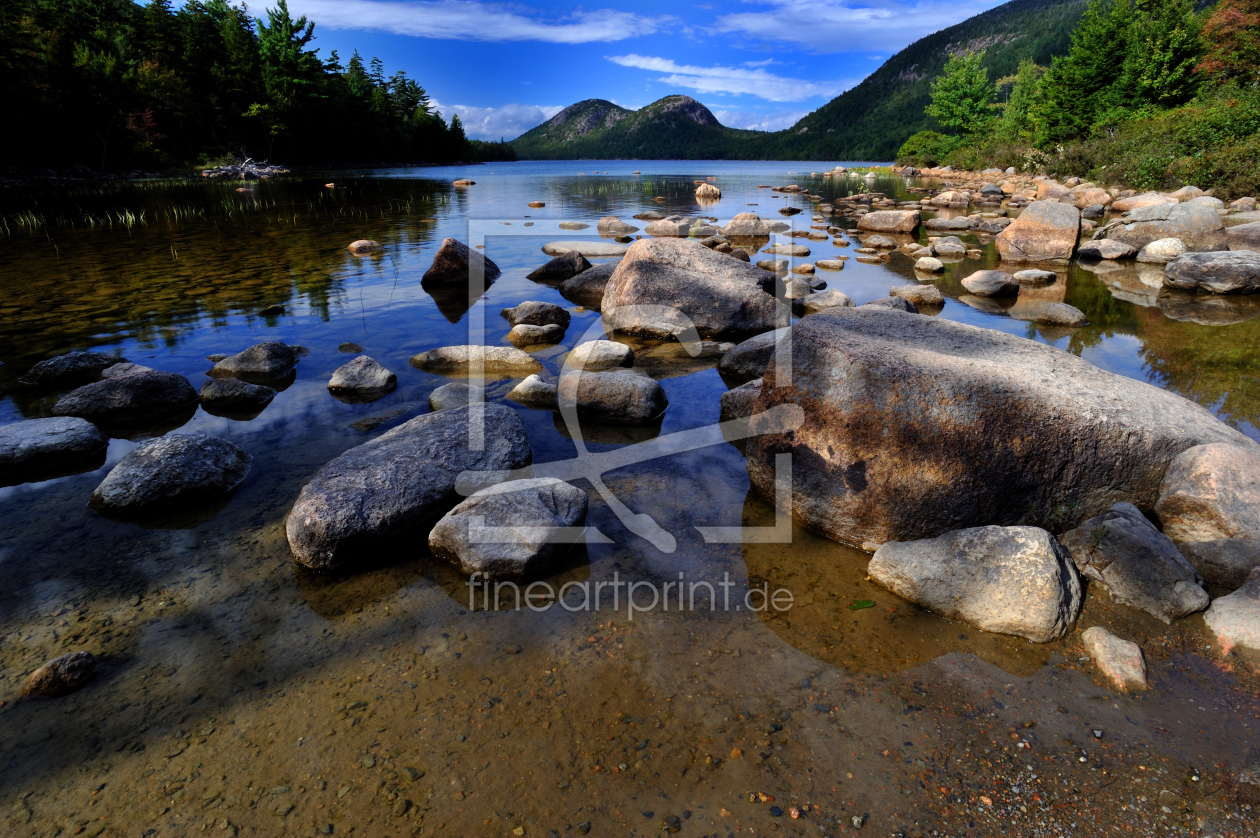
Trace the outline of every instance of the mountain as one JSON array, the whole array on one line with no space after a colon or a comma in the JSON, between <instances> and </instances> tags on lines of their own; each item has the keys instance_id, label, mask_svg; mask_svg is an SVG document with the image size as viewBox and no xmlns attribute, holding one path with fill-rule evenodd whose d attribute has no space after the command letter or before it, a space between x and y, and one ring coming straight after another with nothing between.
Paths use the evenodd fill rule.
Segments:
<instances>
[{"instance_id":1,"label":"mountain","mask_svg":"<svg viewBox=\"0 0 1260 838\"><path fill-rule=\"evenodd\" d=\"M1028 57L1045 66L1054 56L1066 53L1072 32L1083 14L1088 0L1014 0L918 40L892 57L866 79L784 131L769 133L723 127L705 106L686 96L669 96L635 112L603 100L588 100L574 104L511 143L521 159L610 159L614 158L892 160L901 144L916 131L937 126L924 112L930 98L930 86L950 55L967 50L985 50L985 63L993 80L1014 74L1020 61Z\"/></svg>"},{"instance_id":2,"label":"mountain","mask_svg":"<svg viewBox=\"0 0 1260 838\"><path fill-rule=\"evenodd\" d=\"M690 97L676 95L666 97L636 111L628 110L606 100L594 99L582 101L565 108L550 119L511 142L519 159L604 159L627 158L654 159L720 159L730 156L729 150L741 148L759 136L758 132L723 127L708 108Z\"/></svg>"}]
</instances>

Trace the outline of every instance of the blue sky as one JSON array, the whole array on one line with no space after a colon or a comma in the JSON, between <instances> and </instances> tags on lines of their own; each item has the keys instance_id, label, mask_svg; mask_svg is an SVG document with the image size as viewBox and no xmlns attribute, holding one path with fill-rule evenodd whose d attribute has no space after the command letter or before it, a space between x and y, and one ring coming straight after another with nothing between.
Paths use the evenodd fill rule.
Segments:
<instances>
[{"instance_id":1,"label":"blue sky","mask_svg":"<svg viewBox=\"0 0 1260 838\"><path fill-rule=\"evenodd\" d=\"M731 0L709 4L644 0L622 6L596 1L593 5L467 0L289 0L292 13L313 19L321 57L336 49L344 62L356 47L366 60L379 55L389 73L401 68L424 85L445 116L458 112L470 136L487 139L512 138L581 99L603 98L633 110L674 92L689 95L707 105L726 126L767 130L782 129L860 81L894 53L919 38L1000 4L1000 0ZM260 16L266 0L256 0L251 11Z\"/></svg>"}]
</instances>

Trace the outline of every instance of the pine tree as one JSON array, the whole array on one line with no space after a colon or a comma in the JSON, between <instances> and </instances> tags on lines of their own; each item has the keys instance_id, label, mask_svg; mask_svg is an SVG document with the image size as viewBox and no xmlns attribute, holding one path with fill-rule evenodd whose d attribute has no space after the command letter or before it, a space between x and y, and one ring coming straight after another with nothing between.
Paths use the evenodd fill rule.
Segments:
<instances>
[{"instance_id":1,"label":"pine tree","mask_svg":"<svg viewBox=\"0 0 1260 838\"><path fill-rule=\"evenodd\" d=\"M1012 87L1005 107L996 127L996 133L999 138L1010 142L1031 141L1036 134L1037 108L1041 94L1041 81L1047 69L1026 58L1020 64L1017 72L1012 81Z\"/></svg>"},{"instance_id":2,"label":"pine tree","mask_svg":"<svg viewBox=\"0 0 1260 838\"><path fill-rule=\"evenodd\" d=\"M1123 72L1130 40L1131 16L1128 0L1090 0L1090 4L1072 37L1069 53L1054 60L1041 85L1042 95L1038 109L1038 145L1057 143L1086 135L1100 112L1109 105L1108 96Z\"/></svg>"},{"instance_id":3,"label":"pine tree","mask_svg":"<svg viewBox=\"0 0 1260 838\"><path fill-rule=\"evenodd\" d=\"M994 89L989 83L987 73L982 63L984 52L967 52L950 56L941 75L933 81L931 92L932 100L926 111L942 125L963 134L971 134L980 131L992 121L994 114Z\"/></svg>"},{"instance_id":4,"label":"pine tree","mask_svg":"<svg viewBox=\"0 0 1260 838\"><path fill-rule=\"evenodd\" d=\"M1133 22L1124 69L1113 96L1112 104L1136 109L1146 106L1168 108L1184 103L1194 96L1199 82L1195 70L1204 52L1200 36L1201 24L1194 11L1194 0L1135 0Z\"/></svg>"}]
</instances>

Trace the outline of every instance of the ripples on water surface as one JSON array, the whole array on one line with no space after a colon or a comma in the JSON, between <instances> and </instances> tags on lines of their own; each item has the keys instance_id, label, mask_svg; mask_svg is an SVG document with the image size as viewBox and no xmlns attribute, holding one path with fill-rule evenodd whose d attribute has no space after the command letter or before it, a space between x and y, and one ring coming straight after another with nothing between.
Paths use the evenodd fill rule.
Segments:
<instances>
[{"instance_id":1,"label":"ripples on water surface","mask_svg":"<svg viewBox=\"0 0 1260 838\"><path fill-rule=\"evenodd\" d=\"M430 348L469 342L469 321L485 320L487 344L506 343L501 309L529 299L572 305L524 276L544 261L543 243L593 234L597 217L655 211L720 217L800 205L794 227L810 226L809 201L756 186L796 181L829 197L874 189L907 198L904 180L807 179L832 164L580 161L328 175L240 185L218 182L73 188L57 195L7 194L8 236L0 241L0 424L48 415L57 395L26 390L16 379L39 359L91 347L202 382L209 356L273 339L309 348L295 379L259 417L243 423L198 412L185 426L228 438L254 456L252 473L231 501L207 520L143 526L106 520L85 507L93 487L138 440L112 439L105 466L95 472L0 490L0 820L9 835L185 835L201 829L258 835L545 834L655 834L672 815L698 836L742 831L833 834L863 815L878 832L996 834L1016 823L1052 835L1096 811L1142 829L1200 823L1226 834L1252 817L1233 797L1203 798L1186 771L1242 760L1257 740L1255 694L1214 658L1200 617L1166 628L1093 592L1080 625L1116 621L1147 649L1155 690L1141 698L1118 698L1094 680L1072 640L1041 646L981 633L924 613L865 580L866 555L795 529L791 545L705 545L694 526L769 525L772 512L750 492L740 452L726 444L621 469L606 476L615 497L675 535L678 549L664 554L628 532L593 491L590 522L615 541L578 550L552 580L734 579L734 602L752 585L793 590L790 612L601 613L469 611L464 576L427 556L423 533L373 571L345 579L312 578L293 569L282 522L303 483L328 459L422 412L441 378L411 368L408 358ZM996 263L991 243L981 258L947 265L943 317L1026 336L1193 399L1254 438L1260 434L1256 313L1249 301L1161 299L1131 265L1103 274L1073 266L1012 305L961 301L963 276ZM660 435L716 422L723 385L712 360L686 361L670 346L637 346L671 399ZM504 271L468 313L466 300L434 300L419 283L443 237L468 238L470 227L488 232L485 251ZM51 656L83 647L102 659L101 676L81 693L49 702L16 700L24 675ZM342 404L325 388L349 341L399 375L398 391L372 404ZM915 279L910 258L895 252L889 261L817 274L861 304ZM537 463L574 456L574 445L552 415L509 403L524 417ZM1085 312L1091 325L1072 333L1045 332L1018 317L1038 300L1066 301ZM692 180L715 175L723 200L698 207ZM344 246L359 237L384 242L384 255L356 258ZM597 313L576 312L565 346L599 325ZM354 420L396 412L373 432L352 429ZM1155 802L1164 788L1182 796L1169 817ZM811 261L853 251L810 242ZM613 450L632 438L597 435L593 450ZM807 807L803 819L774 816L771 805ZM588 231L559 231L559 220L591 221ZM488 396L500 401L515 382L495 381ZM537 353L553 375L559 348ZM776 795L777 803L747 801L749 791Z\"/></svg>"}]
</instances>

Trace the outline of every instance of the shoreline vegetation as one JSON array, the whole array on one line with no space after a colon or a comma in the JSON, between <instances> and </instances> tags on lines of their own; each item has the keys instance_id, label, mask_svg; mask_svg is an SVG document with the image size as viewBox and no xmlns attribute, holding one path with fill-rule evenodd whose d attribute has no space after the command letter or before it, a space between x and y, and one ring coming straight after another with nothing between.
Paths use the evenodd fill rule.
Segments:
<instances>
[{"instance_id":1,"label":"shoreline vegetation","mask_svg":"<svg viewBox=\"0 0 1260 838\"><path fill-rule=\"evenodd\" d=\"M468 139L456 114L447 119L434 108L424 87L400 70L387 76L383 62L355 54L344 60L335 50L323 58L313 45L315 24L304 16L294 19L283 0L255 19L246 5L231 5L225 0L191 0L175 9L171 1L91 0L70 4L53 0L13 0L0 6L0 77L12 120L6 132L7 160L20 161L25 174L87 178L111 173L192 171L246 161L281 161L289 168L335 167L339 164L405 160L424 165L516 159L510 144Z\"/></svg>"},{"instance_id":2,"label":"shoreline vegetation","mask_svg":"<svg viewBox=\"0 0 1260 838\"><path fill-rule=\"evenodd\" d=\"M1223 0L1200 11L1192 0L1092 0L1071 38L1070 50L1044 66L1025 59L1015 74L991 81L984 65L984 50L956 52L932 85L932 100L925 111L945 131L925 130L910 137L896 155L899 164L921 167L950 166L956 169L1014 168L1022 173L1077 178L1142 190L1169 190L1191 182L1227 200L1257 193L1260 189L1260 6L1259 0Z\"/></svg>"}]
</instances>

